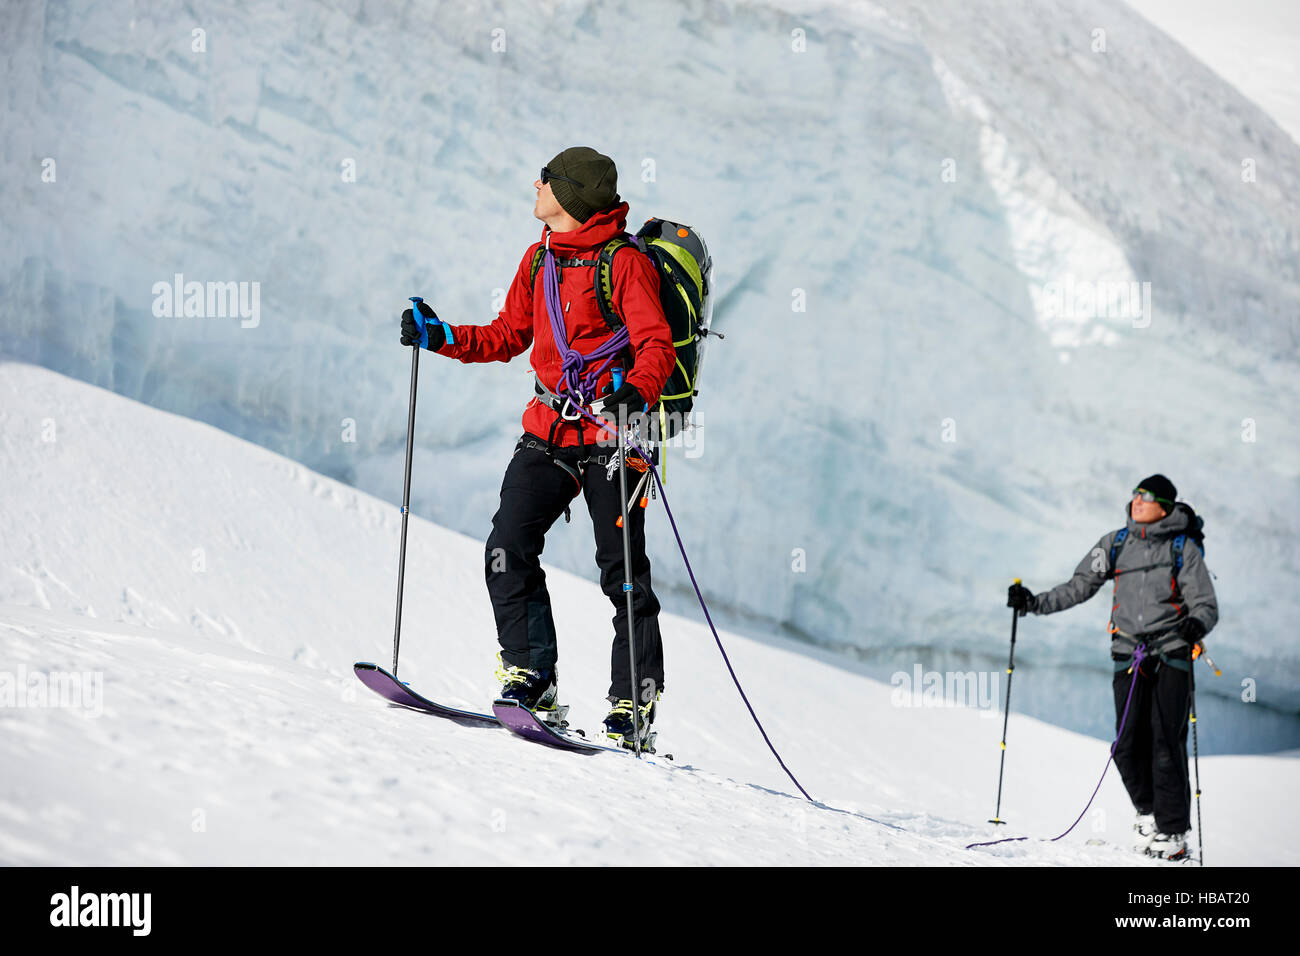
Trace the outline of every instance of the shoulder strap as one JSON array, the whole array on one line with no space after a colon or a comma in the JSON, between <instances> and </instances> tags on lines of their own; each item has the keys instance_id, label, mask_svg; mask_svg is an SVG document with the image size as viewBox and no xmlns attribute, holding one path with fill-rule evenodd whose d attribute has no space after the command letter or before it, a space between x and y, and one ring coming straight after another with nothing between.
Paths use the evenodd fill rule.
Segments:
<instances>
[{"instance_id":1,"label":"shoulder strap","mask_svg":"<svg viewBox=\"0 0 1300 956\"><path fill-rule=\"evenodd\" d=\"M1175 579L1183 566L1183 552L1187 537L1186 532L1175 537L1172 544L1172 549L1174 573Z\"/></svg>"},{"instance_id":2,"label":"shoulder strap","mask_svg":"<svg viewBox=\"0 0 1300 956\"><path fill-rule=\"evenodd\" d=\"M1117 574L1117 567L1116 563L1118 555L1128 535L1129 530L1127 526L1118 530L1112 544L1109 554L1109 565L1108 576L1112 578Z\"/></svg>"},{"instance_id":3,"label":"shoulder strap","mask_svg":"<svg viewBox=\"0 0 1300 956\"><path fill-rule=\"evenodd\" d=\"M625 324L615 310L613 298L613 259L616 252L623 248L634 247L625 235L610 240L601 248L594 272L594 290L595 298L604 320L611 331L616 331Z\"/></svg>"},{"instance_id":4,"label":"shoulder strap","mask_svg":"<svg viewBox=\"0 0 1300 956\"><path fill-rule=\"evenodd\" d=\"M582 266L594 266L593 287L595 298L602 317L611 331L616 331L624 325L614 306L612 265L614 254L621 249L627 247L639 248L624 235L610 240L601 248L597 259L591 260L578 258L556 259L557 267ZM546 246L539 246L532 259L530 270L530 285L535 285L537 275L541 268Z\"/></svg>"},{"instance_id":5,"label":"shoulder strap","mask_svg":"<svg viewBox=\"0 0 1300 956\"><path fill-rule=\"evenodd\" d=\"M543 259L546 249L545 245L539 245L532 258L530 269L530 288L535 287L536 279L543 263Z\"/></svg>"}]
</instances>

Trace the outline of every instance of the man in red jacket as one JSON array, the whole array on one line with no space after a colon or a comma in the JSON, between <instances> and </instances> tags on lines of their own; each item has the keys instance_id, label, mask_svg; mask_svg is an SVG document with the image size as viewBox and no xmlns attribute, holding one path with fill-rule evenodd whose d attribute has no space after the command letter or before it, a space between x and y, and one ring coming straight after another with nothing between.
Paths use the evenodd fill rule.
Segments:
<instances>
[{"instance_id":1,"label":"man in red jacket","mask_svg":"<svg viewBox=\"0 0 1300 956\"><path fill-rule=\"evenodd\" d=\"M580 492L584 496L593 525L602 588L615 607L607 734L627 740L633 734L632 701L640 699L642 734L647 733L664 677L657 599L653 591L644 535L644 510L634 507L629 514L638 677L644 686L633 689L629 667L619 474L608 466L614 453L610 434L564 404L562 358L544 296L544 268L533 269L539 247L547 245L557 259L559 297L568 347L586 355L608 341L612 331L601 314L594 292L594 264L603 244L624 233L628 208L618 195L614 161L590 148L577 146L562 151L541 170L533 215L544 223L542 238L524 253L497 320L485 326L443 326L428 305L418 304L427 322L428 348L466 363L510 360L532 346L530 361L536 375L536 393L523 412L523 434L506 469L485 555L485 573L501 646L503 695L544 713L557 705L557 633L540 560L545 534ZM648 257L633 248L617 250L612 263L612 301L631 338L628 350L615 364L623 376L617 389L612 367L599 376L587 401L603 398L603 415L618 422L655 404L675 363L675 350L660 302L658 276ZM411 310L403 314L403 346L421 339ZM629 455L628 487L640 481L639 461Z\"/></svg>"}]
</instances>

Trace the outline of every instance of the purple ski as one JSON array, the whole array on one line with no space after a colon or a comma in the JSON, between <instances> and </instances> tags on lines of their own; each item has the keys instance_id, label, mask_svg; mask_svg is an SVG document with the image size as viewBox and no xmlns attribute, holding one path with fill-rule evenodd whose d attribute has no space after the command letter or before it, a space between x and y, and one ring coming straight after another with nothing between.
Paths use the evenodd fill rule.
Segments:
<instances>
[{"instance_id":1,"label":"purple ski","mask_svg":"<svg viewBox=\"0 0 1300 956\"><path fill-rule=\"evenodd\" d=\"M523 707L515 700L499 699L493 702L493 711L498 721L512 733L529 740L561 749L587 754L605 751L631 755L632 751L623 747L593 743L569 733L558 731L540 720L534 713ZM653 754L649 751L642 751L647 757Z\"/></svg>"},{"instance_id":2,"label":"purple ski","mask_svg":"<svg viewBox=\"0 0 1300 956\"><path fill-rule=\"evenodd\" d=\"M359 662L354 664L354 671L359 680L369 688L392 703L412 708L427 713L461 722L482 725L487 724L494 725L498 723L497 718L489 714L483 714L442 705L428 699L417 693L386 670L373 663Z\"/></svg>"}]
</instances>

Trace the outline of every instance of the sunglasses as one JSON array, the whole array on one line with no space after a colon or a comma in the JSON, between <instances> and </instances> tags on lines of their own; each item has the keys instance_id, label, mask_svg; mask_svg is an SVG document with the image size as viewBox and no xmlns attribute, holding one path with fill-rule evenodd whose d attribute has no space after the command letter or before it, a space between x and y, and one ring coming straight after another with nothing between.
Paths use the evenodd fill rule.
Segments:
<instances>
[{"instance_id":1,"label":"sunglasses","mask_svg":"<svg viewBox=\"0 0 1300 956\"><path fill-rule=\"evenodd\" d=\"M574 185L580 188L585 188L583 184L571 178L559 175L552 172L544 165L541 170L540 182L544 185L553 180L566 182Z\"/></svg>"},{"instance_id":2,"label":"sunglasses","mask_svg":"<svg viewBox=\"0 0 1300 956\"><path fill-rule=\"evenodd\" d=\"M1151 492L1141 488L1135 488L1133 492L1135 497L1140 497L1144 502L1153 503L1160 503L1165 505L1172 506L1173 502L1157 496Z\"/></svg>"}]
</instances>

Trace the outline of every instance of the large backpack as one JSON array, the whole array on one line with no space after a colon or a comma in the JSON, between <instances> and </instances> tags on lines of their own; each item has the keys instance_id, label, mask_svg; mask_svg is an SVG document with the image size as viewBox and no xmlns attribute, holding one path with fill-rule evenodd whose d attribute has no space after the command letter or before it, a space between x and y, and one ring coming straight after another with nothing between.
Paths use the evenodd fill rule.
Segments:
<instances>
[{"instance_id":1,"label":"large backpack","mask_svg":"<svg viewBox=\"0 0 1300 956\"><path fill-rule=\"evenodd\" d=\"M610 331L616 331L624 324L613 303L612 270L614 255L624 248L632 248L649 257L659 275L660 302L670 328L677 361L665 384L651 420L651 440L668 440L681 431L692 409L703 357L702 340L709 335L711 258L702 237L690 226L652 217L633 235L616 236L601 247L596 260L574 258L556 259L557 268L593 267L593 285L597 304ZM546 249L540 246L531 263L530 282L535 283Z\"/></svg>"}]
</instances>

